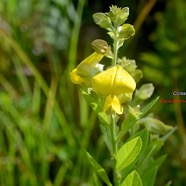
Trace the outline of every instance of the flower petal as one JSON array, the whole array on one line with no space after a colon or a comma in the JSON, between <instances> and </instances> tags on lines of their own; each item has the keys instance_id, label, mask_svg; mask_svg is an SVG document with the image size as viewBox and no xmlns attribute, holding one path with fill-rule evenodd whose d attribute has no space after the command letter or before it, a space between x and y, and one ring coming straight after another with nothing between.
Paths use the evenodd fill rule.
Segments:
<instances>
[{"instance_id":1,"label":"flower petal","mask_svg":"<svg viewBox=\"0 0 186 186\"><path fill-rule=\"evenodd\" d=\"M86 83L87 85L91 84L91 78L100 71L98 70L100 69L96 68L98 63L99 63L104 56L103 54L99 54L95 52L89 56L85 59L72 71L70 75L71 81L75 84L79 84Z\"/></svg>"},{"instance_id":2,"label":"flower petal","mask_svg":"<svg viewBox=\"0 0 186 186\"><path fill-rule=\"evenodd\" d=\"M75 84L80 84L84 82L83 78L82 78L78 75L77 74L77 68L75 69L70 73L70 77L71 81Z\"/></svg>"},{"instance_id":3,"label":"flower petal","mask_svg":"<svg viewBox=\"0 0 186 186\"><path fill-rule=\"evenodd\" d=\"M107 95L117 95L127 93L131 93L135 90L136 86L136 84L134 80L128 72L121 67L119 66L115 66L94 76L92 80L92 86L95 92L106 96Z\"/></svg>"},{"instance_id":4,"label":"flower petal","mask_svg":"<svg viewBox=\"0 0 186 186\"><path fill-rule=\"evenodd\" d=\"M110 95L108 96L107 97L104 105L104 109L102 110L107 111L110 107L118 114L122 114L123 113L123 109L119 100L117 96L114 95L112 99L112 96Z\"/></svg>"},{"instance_id":5,"label":"flower petal","mask_svg":"<svg viewBox=\"0 0 186 186\"><path fill-rule=\"evenodd\" d=\"M90 65L91 67L95 67L101 60L104 56L103 54L99 54L96 52L93 53L82 61L77 67L79 71L80 69L81 71L81 65L86 64Z\"/></svg>"}]
</instances>

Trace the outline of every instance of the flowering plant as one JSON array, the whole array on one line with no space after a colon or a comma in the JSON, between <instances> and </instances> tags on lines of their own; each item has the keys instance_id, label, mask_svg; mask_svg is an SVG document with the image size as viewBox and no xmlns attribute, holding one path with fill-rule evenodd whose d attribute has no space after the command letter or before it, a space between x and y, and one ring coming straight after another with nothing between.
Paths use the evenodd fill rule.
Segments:
<instances>
[{"instance_id":1,"label":"flowering plant","mask_svg":"<svg viewBox=\"0 0 186 186\"><path fill-rule=\"evenodd\" d=\"M129 8L120 8L116 6L111 6L109 12L105 13L95 13L93 16L95 23L108 31L109 36L113 39L113 45L111 48L105 40L97 39L92 42L92 47L95 51L78 65L70 74L71 81L75 84L80 85L83 96L98 115L100 123L100 127L106 145L110 154L112 163L111 168L113 176L109 177L105 169L85 150L85 153L92 166L95 173L95 185L99 185L103 182L108 185L121 186L149 186L154 185L157 170L165 159L166 155L158 157L156 155L169 135L175 130L173 127L166 125L158 119L154 118L153 114L147 114L159 98L156 98L148 103L144 102L149 99L153 93L154 87L151 83L145 84L138 89L136 85L142 77L142 71L138 69L134 60L127 59L126 57L118 58L118 49L123 46L125 41L136 33L132 25L125 23L129 15ZM104 66L100 63L104 57L108 58L108 65ZM111 64L109 62L111 58Z\"/></svg>"}]
</instances>

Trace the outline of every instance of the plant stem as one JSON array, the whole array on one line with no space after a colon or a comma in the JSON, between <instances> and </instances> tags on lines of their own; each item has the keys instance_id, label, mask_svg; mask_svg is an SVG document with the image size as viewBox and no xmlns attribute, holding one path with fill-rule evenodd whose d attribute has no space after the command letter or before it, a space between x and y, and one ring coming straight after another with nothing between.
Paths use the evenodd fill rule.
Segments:
<instances>
[{"instance_id":1,"label":"plant stem","mask_svg":"<svg viewBox=\"0 0 186 186\"><path fill-rule=\"evenodd\" d=\"M119 173L116 169L116 162L115 157L114 157L117 152L118 148L118 143L116 139L116 127L115 116L112 112L111 117L111 130L112 144L113 152L112 156L113 166L113 172L114 182L114 186L119 186L119 178L118 180Z\"/></svg>"},{"instance_id":2,"label":"plant stem","mask_svg":"<svg viewBox=\"0 0 186 186\"><path fill-rule=\"evenodd\" d=\"M111 114L111 131L112 141L113 153L113 157L114 155L117 151L117 147L116 136L116 124L114 116L114 114Z\"/></svg>"},{"instance_id":3,"label":"plant stem","mask_svg":"<svg viewBox=\"0 0 186 186\"><path fill-rule=\"evenodd\" d=\"M113 44L114 49L113 47L114 51L114 53L113 62L112 64L114 65L112 66L116 66L117 62L117 58L118 50L119 46L118 48L118 42L117 37L114 41L114 46Z\"/></svg>"}]
</instances>

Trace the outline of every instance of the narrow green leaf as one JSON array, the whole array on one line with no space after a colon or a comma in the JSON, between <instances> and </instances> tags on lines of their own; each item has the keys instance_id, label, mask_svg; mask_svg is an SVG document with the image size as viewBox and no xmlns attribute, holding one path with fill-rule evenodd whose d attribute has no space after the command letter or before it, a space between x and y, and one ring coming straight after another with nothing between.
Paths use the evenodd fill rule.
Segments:
<instances>
[{"instance_id":1,"label":"narrow green leaf","mask_svg":"<svg viewBox=\"0 0 186 186\"><path fill-rule=\"evenodd\" d=\"M119 141L129 130L136 122L139 118L135 116L136 115L132 112L130 112L126 119L122 122L121 127L121 131L117 137L117 141Z\"/></svg>"},{"instance_id":2,"label":"narrow green leaf","mask_svg":"<svg viewBox=\"0 0 186 186\"><path fill-rule=\"evenodd\" d=\"M122 183L121 186L143 186L141 179L137 172L134 170L134 171L130 173Z\"/></svg>"},{"instance_id":3,"label":"narrow green leaf","mask_svg":"<svg viewBox=\"0 0 186 186\"><path fill-rule=\"evenodd\" d=\"M100 122L100 126L103 136L104 140L110 153L112 154L113 153L112 138L109 125L101 123Z\"/></svg>"},{"instance_id":4,"label":"narrow green leaf","mask_svg":"<svg viewBox=\"0 0 186 186\"><path fill-rule=\"evenodd\" d=\"M128 166L124 169L122 171L122 177L125 178L133 169L134 171L134 165L136 168L137 172L138 170L139 175L140 173L137 168L136 166L138 165L139 159L141 159L141 158L148 147L149 141L149 134L147 130L145 129L144 129L140 131L130 138L133 139L138 136L141 138L142 142L142 147L138 155L134 161Z\"/></svg>"},{"instance_id":5,"label":"narrow green leaf","mask_svg":"<svg viewBox=\"0 0 186 186\"><path fill-rule=\"evenodd\" d=\"M152 163L152 167L154 163L155 166L158 166L158 168L162 165L165 160L167 156L166 154L162 155L161 157L157 158L153 164Z\"/></svg>"},{"instance_id":6,"label":"narrow green leaf","mask_svg":"<svg viewBox=\"0 0 186 186\"><path fill-rule=\"evenodd\" d=\"M139 117L137 117L134 115L135 114L131 112L123 122L121 126L121 130L122 129L117 138L117 141L119 141L128 131L136 122L137 121L145 115L153 106L157 101L160 98L158 97L157 97L148 104L141 109L141 115L140 113Z\"/></svg>"},{"instance_id":7,"label":"narrow green leaf","mask_svg":"<svg viewBox=\"0 0 186 186\"><path fill-rule=\"evenodd\" d=\"M143 146L142 144L142 150L141 148L140 154L143 154L146 149L147 149L149 142L149 132L145 129L142 130L138 132L133 136L132 137L134 138L138 136L141 138Z\"/></svg>"},{"instance_id":8,"label":"narrow green leaf","mask_svg":"<svg viewBox=\"0 0 186 186\"><path fill-rule=\"evenodd\" d=\"M155 163L152 157L159 151L163 144L164 144L162 140L159 139L159 140L154 141L149 144L146 150L143 154L139 161L140 162L138 166L137 166L139 171L137 171L141 174L140 172L146 171L146 170L151 168L152 166L161 165L161 164L163 161L165 157L161 159L157 159L157 163L156 161Z\"/></svg>"},{"instance_id":9,"label":"narrow green leaf","mask_svg":"<svg viewBox=\"0 0 186 186\"><path fill-rule=\"evenodd\" d=\"M102 184L101 184L99 179L96 174L96 173L93 174L94 178L94 182L95 186L102 186Z\"/></svg>"},{"instance_id":10,"label":"narrow green leaf","mask_svg":"<svg viewBox=\"0 0 186 186\"><path fill-rule=\"evenodd\" d=\"M116 160L116 169L119 170L120 170L130 165L136 158L140 152L142 147L142 141L140 137L137 137L133 139L122 146L118 151L115 156Z\"/></svg>"},{"instance_id":11,"label":"narrow green leaf","mask_svg":"<svg viewBox=\"0 0 186 186\"><path fill-rule=\"evenodd\" d=\"M141 109L142 115L140 117L144 116L153 106L158 100L160 98L158 97L153 100L151 102Z\"/></svg>"},{"instance_id":12,"label":"narrow green leaf","mask_svg":"<svg viewBox=\"0 0 186 186\"><path fill-rule=\"evenodd\" d=\"M96 161L86 150L86 154L87 156L89 161L97 175L109 186L112 186L112 184L111 184L107 175L105 171Z\"/></svg>"},{"instance_id":13,"label":"narrow green leaf","mask_svg":"<svg viewBox=\"0 0 186 186\"><path fill-rule=\"evenodd\" d=\"M107 114L104 112L99 112L98 115L100 122L101 123L106 124L104 125L109 125L109 120Z\"/></svg>"},{"instance_id":14,"label":"narrow green leaf","mask_svg":"<svg viewBox=\"0 0 186 186\"><path fill-rule=\"evenodd\" d=\"M158 166L153 166L153 167L145 171L143 175L142 174L141 178L143 182L143 186L153 186L155 181L156 176L158 168Z\"/></svg>"},{"instance_id":15,"label":"narrow green leaf","mask_svg":"<svg viewBox=\"0 0 186 186\"><path fill-rule=\"evenodd\" d=\"M82 94L85 99L95 112L97 113L101 112L101 108L100 107L96 102L97 102L92 95L89 94L84 91L82 91Z\"/></svg>"}]
</instances>

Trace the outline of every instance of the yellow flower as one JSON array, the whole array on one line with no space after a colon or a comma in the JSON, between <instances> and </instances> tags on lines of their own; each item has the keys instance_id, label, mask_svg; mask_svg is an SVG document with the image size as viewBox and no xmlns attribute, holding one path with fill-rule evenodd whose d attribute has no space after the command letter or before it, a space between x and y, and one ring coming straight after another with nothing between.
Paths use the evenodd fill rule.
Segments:
<instances>
[{"instance_id":1,"label":"yellow flower","mask_svg":"<svg viewBox=\"0 0 186 186\"><path fill-rule=\"evenodd\" d=\"M71 81L75 84L83 84L87 85L90 84L91 79L98 71L98 69L96 67L97 65L101 60L104 56L104 55L99 53L94 52L94 53L90 55L90 56L86 58L72 71L70 75Z\"/></svg>"},{"instance_id":2,"label":"yellow flower","mask_svg":"<svg viewBox=\"0 0 186 186\"><path fill-rule=\"evenodd\" d=\"M92 80L92 87L94 91L102 95L107 96L104 107L104 111L108 110L111 107L116 113L121 114L123 111L119 98L121 98L125 95L130 95L129 98L137 86L134 80L128 72L121 67L119 66L115 66L94 76Z\"/></svg>"}]
</instances>

